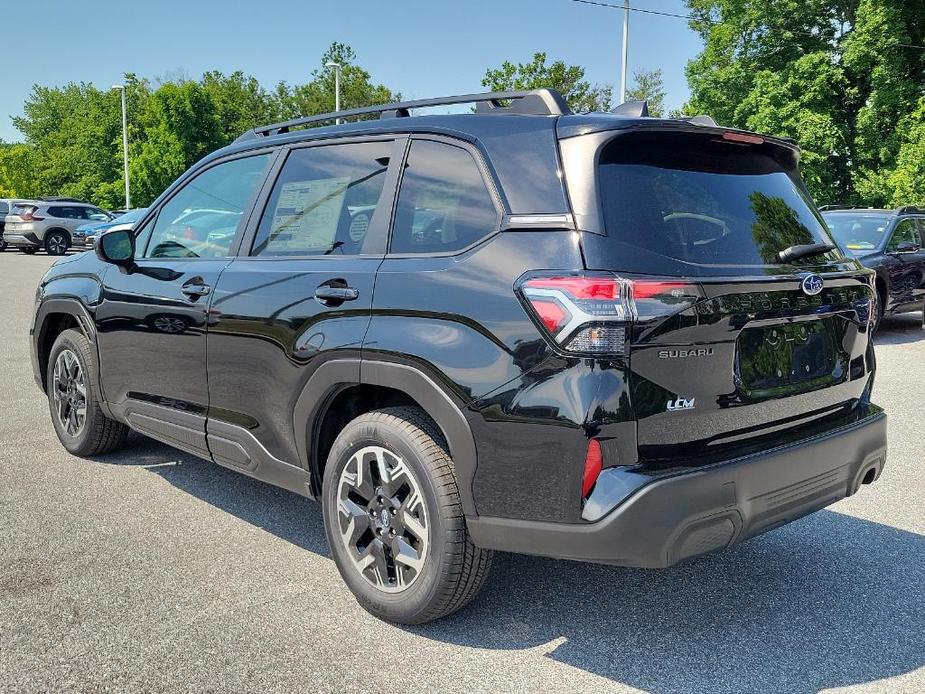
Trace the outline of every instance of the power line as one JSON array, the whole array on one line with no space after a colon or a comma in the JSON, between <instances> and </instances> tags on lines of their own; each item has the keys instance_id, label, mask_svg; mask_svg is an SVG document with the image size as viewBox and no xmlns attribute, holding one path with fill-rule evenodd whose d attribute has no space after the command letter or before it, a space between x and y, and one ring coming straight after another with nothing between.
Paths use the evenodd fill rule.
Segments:
<instances>
[{"instance_id":1,"label":"power line","mask_svg":"<svg viewBox=\"0 0 925 694\"><path fill-rule=\"evenodd\" d=\"M646 14L689 20L703 21L704 23L713 25L722 23L707 19L700 18L693 15L634 7L628 7L630 11ZM601 0L570 0L573 2L623 11L628 8L622 6L600 1ZM899 43L893 44L897 46L921 50L925 50L925 46L905 43ZM810 36L819 36L812 32L793 30L788 30L792 33L798 33Z\"/></svg>"},{"instance_id":2,"label":"power line","mask_svg":"<svg viewBox=\"0 0 925 694\"><path fill-rule=\"evenodd\" d=\"M694 16L662 11L633 7L629 7L630 10L640 13L686 19L694 19ZM595 0L572 0L573 2L610 8L614 9L625 10L623 6L616 5Z\"/></svg>"}]
</instances>

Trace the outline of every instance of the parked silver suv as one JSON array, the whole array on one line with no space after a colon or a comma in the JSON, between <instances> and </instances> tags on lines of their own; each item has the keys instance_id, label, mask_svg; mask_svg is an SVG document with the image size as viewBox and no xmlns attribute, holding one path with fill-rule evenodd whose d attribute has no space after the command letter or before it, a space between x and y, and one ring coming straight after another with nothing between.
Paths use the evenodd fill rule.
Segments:
<instances>
[{"instance_id":1,"label":"parked silver suv","mask_svg":"<svg viewBox=\"0 0 925 694\"><path fill-rule=\"evenodd\" d=\"M8 198L0 198L0 252L5 251L7 247L7 244L4 238L4 231L6 218L11 212L13 208L18 204L24 203L29 201L24 199Z\"/></svg>"},{"instance_id":2,"label":"parked silver suv","mask_svg":"<svg viewBox=\"0 0 925 694\"><path fill-rule=\"evenodd\" d=\"M90 221L108 221L113 218L108 212L89 204L70 199L56 198L20 203L14 206L6 218L4 233L4 239L9 245L30 254L44 248L49 255L63 255L72 244L72 235L76 228Z\"/></svg>"}]
</instances>

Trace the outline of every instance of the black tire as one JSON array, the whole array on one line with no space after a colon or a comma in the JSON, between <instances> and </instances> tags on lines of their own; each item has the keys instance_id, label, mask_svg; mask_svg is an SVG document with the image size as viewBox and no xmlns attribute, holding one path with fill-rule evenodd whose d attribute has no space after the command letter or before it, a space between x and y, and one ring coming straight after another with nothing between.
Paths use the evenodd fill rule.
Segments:
<instances>
[{"instance_id":1,"label":"black tire","mask_svg":"<svg viewBox=\"0 0 925 694\"><path fill-rule=\"evenodd\" d=\"M129 430L127 426L106 416L100 406L100 394L91 356L91 343L79 330L69 329L62 332L56 339L50 352L46 374L49 409L53 425L61 443L72 454L83 457L93 456L111 452L123 446ZM76 359L84 375L83 382L85 390L85 418L79 430L73 433L69 433L59 414L55 394L56 383L55 376L55 367L59 357L65 350L71 353Z\"/></svg>"},{"instance_id":2,"label":"black tire","mask_svg":"<svg viewBox=\"0 0 925 694\"><path fill-rule=\"evenodd\" d=\"M876 292L875 309L874 323L871 329L871 333L876 333L879 329L885 315L886 297L884 291L878 288Z\"/></svg>"},{"instance_id":3,"label":"black tire","mask_svg":"<svg viewBox=\"0 0 925 694\"><path fill-rule=\"evenodd\" d=\"M440 618L461 608L477 595L488 577L493 553L475 546L468 535L456 480L454 465L436 428L420 409L413 407L393 407L361 415L346 425L333 444L324 473L322 498L326 533L335 562L342 577L362 607L377 617L394 623L419 624ZM341 519L351 517L340 512L339 495L342 474L356 453L370 446L381 447L399 458L409 468L423 498L426 526L427 543L420 570L405 588L393 593L381 589L365 576L351 557L347 542L342 536Z\"/></svg>"},{"instance_id":4,"label":"black tire","mask_svg":"<svg viewBox=\"0 0 925 694\"><path fill-rule=\"evenodd\" d=\"M52 231L46 235L44 246L47 254L53 256L61 256L65 254L70 246L70 238L66 233L59 231Z\"/></svg>"},{"instance_id":5,"label":"black tire","mask_svg":"<svg viewBox=\"0 0 925 694\"><path fill-rule=\"evenodd\" d=\"M38 247L20 247L19 250L23 253L24 253L28 255L34 254L38 251Z\"/></svg>"},{"instance_id":6,"label":"black tire","mask_svg":"<svg viewBox=\"0 0 925 694\"><path fill-rule=\"evenodd\" d=\"M4 252L7 249L8 245L6 241L2 240L2 238L0 238L0 252Z\"/></svg>"}]
</instances>

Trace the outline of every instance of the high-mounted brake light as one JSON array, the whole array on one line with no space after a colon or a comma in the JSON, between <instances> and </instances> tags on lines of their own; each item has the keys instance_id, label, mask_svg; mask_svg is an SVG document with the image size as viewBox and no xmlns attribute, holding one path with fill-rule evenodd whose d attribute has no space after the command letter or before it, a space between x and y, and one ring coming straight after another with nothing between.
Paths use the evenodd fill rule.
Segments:
<instances>
[{"instance_id":1,"label":"high-mounted brake light","mask_svg":"<svg viewBox=\"0 0 925 694\"><path fill-rule=\"evenodd\" d=\"M531 277L522 283L519 288L525 302L553 340L565 351L596 354L625 354L629 328L635 323L644 322L671 315L690 307L702 297L699 287L696 283L673 280L634 280L621 278L611 274L552 274Z\"/></svg>"},{"instance_id":2,"label":"high-mounted brake light","mask_svg":"<svg viewBox=\"0 0 925 694\"><path fill-rule=\"evenodd\" d=\"M749 144L759 145L764 143L764 138L756 135L750 135L742 133L729 132L725 132L721 135L723 139L728 141Z\"/></svg>"}]
</instances>

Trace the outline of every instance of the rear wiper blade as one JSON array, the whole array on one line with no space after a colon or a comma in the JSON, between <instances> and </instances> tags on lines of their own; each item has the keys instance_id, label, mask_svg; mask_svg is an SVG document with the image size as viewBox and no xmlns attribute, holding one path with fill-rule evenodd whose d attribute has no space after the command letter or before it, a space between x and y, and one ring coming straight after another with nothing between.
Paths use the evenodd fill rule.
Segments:
<instances>
[{"instance_id":1,"label":"rear wiper blade","mask_svg":"<svg viewBox=\"0 0 925 694\"><path fill-rule=\"evenodd\" d=\"M818 255L824 253L834 250L836 246L832 244L822 243L815 244L793 245L777 253L776 260L781 263L787 263L801 258Z\"/></svg>"}]
</instances>

